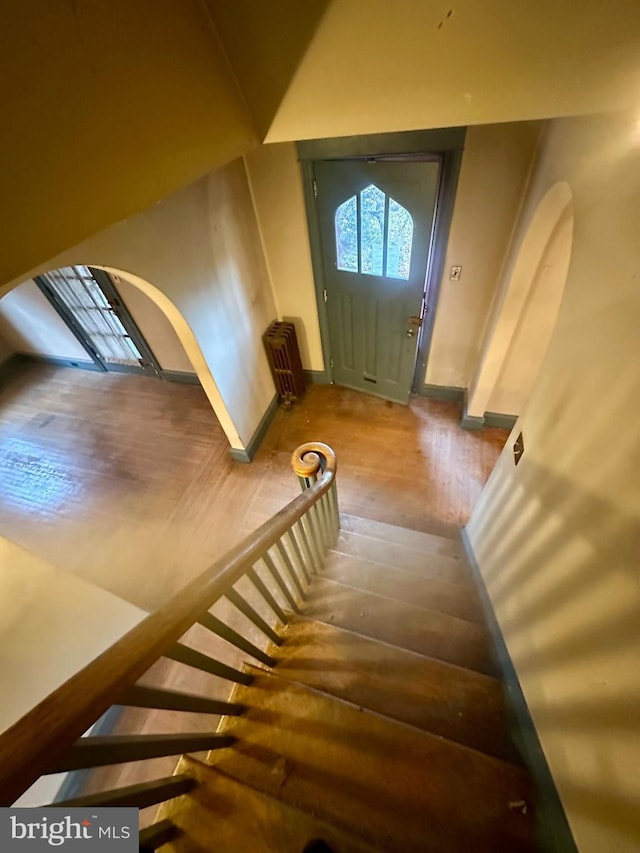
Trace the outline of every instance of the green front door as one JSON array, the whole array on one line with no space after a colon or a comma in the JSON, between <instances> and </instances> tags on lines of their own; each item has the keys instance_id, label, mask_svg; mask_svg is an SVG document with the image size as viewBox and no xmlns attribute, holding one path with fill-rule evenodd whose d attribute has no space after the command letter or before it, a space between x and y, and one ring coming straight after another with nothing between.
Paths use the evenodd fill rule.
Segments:
<instances>
[{"instance_id":1,"label":"green front door","mask_svg":"<svg viewBox=\"0 0 640 853\"><path fill-rule=\"evenodd\" d=\"M401 403L408 402L414 374L440 169L440 161L396 162L385 160L353 160L349 161L319 161L314 163L323 263L333 380L338 384L368 392Z\"/></svg>"}]
</instances>

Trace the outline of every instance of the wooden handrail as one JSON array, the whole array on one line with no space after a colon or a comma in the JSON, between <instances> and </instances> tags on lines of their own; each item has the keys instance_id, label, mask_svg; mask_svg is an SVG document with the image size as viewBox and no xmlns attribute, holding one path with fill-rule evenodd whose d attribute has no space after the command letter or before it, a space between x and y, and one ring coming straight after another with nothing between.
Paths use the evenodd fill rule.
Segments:
<instances>
[{"instance_id":1,"label":"wooden handrail","mask_svg":"<svg viewBox=\"0 0 640 853\"><path fill-rule=\"evenodd\" d=\"M122 693L148 670L198 619L208 609L329 490L335 478L337 466L335 453L327 444L312 442L297 449L291 458L297 476L318 476L317 482L200 574L180 591L42 701L0 736L0 805L9 806L42 775L55 765L56 761L111 705L116 704ZM298 473L300 467L304 468L304 475Z\"/></svg>"}]
</instances>

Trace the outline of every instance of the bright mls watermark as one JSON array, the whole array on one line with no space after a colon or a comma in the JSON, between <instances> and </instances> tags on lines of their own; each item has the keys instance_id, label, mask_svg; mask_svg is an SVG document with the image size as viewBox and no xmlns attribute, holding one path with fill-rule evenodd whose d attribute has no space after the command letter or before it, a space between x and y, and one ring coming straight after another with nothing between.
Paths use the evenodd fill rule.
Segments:
<instances>
[{"instance_id":1,"label":"bright mls watermark","mask_svg":"<svg viewBox=\"0 0 640 853\"><path fill-rule=\"evenodd\" d=\"M68 809L51 807L47 808L0 808L0 851L8 853L26 853L57 850L91 853L95 850L99 853L137 853L139 848L138 841L138 808L72 808Z\"/></svg>"}]
</instances>

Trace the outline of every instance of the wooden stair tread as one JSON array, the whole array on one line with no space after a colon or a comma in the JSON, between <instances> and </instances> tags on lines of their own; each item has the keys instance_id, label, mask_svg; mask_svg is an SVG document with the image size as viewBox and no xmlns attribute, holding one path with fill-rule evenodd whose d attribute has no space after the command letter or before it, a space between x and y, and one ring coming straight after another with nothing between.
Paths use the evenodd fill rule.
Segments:
<instances>
[{"instance_id":1,"label":"wooden stair tread","mask_svg":"<svg viewBox=\"0 0 640 853\"><path fill-rule=\"evenodd\" d=\"M276 674L338 697L352 703L507 761L519 761L518 754L509 739L502 684L496 679L370 639L328 624L297 617L290 622L284 633L285 644L270 651L277 660Z\"/></svg>"},{"instance_id":2,"label":"wooden stair tread","mask_svg":"<svg viewBox=\"0 0 640 853\"><path fill-rule=\"evenodd\" d=\"M426 553L430 553L453 557L460 557L463 553L462 543L457 539L440 536L355 516L341 513L341 530L357 533L386 542L392 542L416 549Z\"/></svg>"},{"instance_id":3,"label":"wooden stair tread","mask_svg":"<svg viewBox=\"0 0 640 853\"><path fill-rule=\"evenodd\" d=\"M305 809L389 853L473 851L477 853L533 850L532 793L528 777L521 769L436 736L412 728L254 668L256 676L251 686L236 688L233 698L250 706L242 717L224 718L221 729L239 739L232 747L210 755L210 761L223 771L298 808ZM528 804L528 818L514 805L523 801Z\"/></svg>"},{"instance_id":4,"label":"wooden stair tread","mask_svg":"<svg viewBox=\"0 0 640 853\"><path fill-rule=\"evenodd\" d=\"M424 607L484 625L484 613L481 601L476 591L469 586L458 583L452 583L421 576L405 570L390 570L382 564L336 552L330 552L322 572L322 577L339 582L416 606Z\"/></svg>"},{"instance_id":5,"label":"wooden stair tread","mask_svg":"<svg viewBox=\"0 0 640 853\"><path fill-rule=\"evenodd\" d=\"M340 553L369 560L386 566L391 569L399 569L436 580L468 585L474 588L474 582L470 571L465 562L457 557L428 553L393 542L385 542L357 533L346 531L340 531L337 541L331 550Z\"/></svg>"},{"instance_id":6,"label":"wooden stair tread","mask_svg":"<svg viewBox=\"0 0 640 853\"><path fill-rule=\"evenodd\" d=\"M377 848L304 811L260 791L188 756L183 756L177 770L198 779L199 786L186 795L164 804L158 813L161 819L170 818L182 831L181 835L162 849L176 853L202 853L213 850L217 853L243 853L250 850L259 853L300 853L309 840L322 837L339 853L375 853Z\"/></svg>"},{"instance_id":7,"label":"wooden stair tread","mask_svg":"<svg viewBox=\"0 0 640 853\"><path fill-rule=\"evenodd\" d=\"M315 578L308 592L303 608L303 614L313 619L347 629L377 640L488 675L497 674L489 633L485 627L457 617L404 603L374 593L363 591L335 581Z\"/></svg>"}]
</instances>

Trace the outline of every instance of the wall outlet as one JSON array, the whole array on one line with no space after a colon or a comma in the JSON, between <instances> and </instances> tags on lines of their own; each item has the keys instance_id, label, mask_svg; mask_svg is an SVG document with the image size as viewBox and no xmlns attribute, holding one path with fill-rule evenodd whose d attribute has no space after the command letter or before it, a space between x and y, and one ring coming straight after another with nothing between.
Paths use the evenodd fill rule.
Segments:
<instances>
[{"instance_id":1,"label":"wall outlet","mask_svg":"<svg viewBox=\"0 0 640 853\"><path fill-rule=\"evenodd\" d=\"M449 280L454 281L459 281L461 277L462 266L457 265L451 266Z\"/></svg>"}]
</instances>

